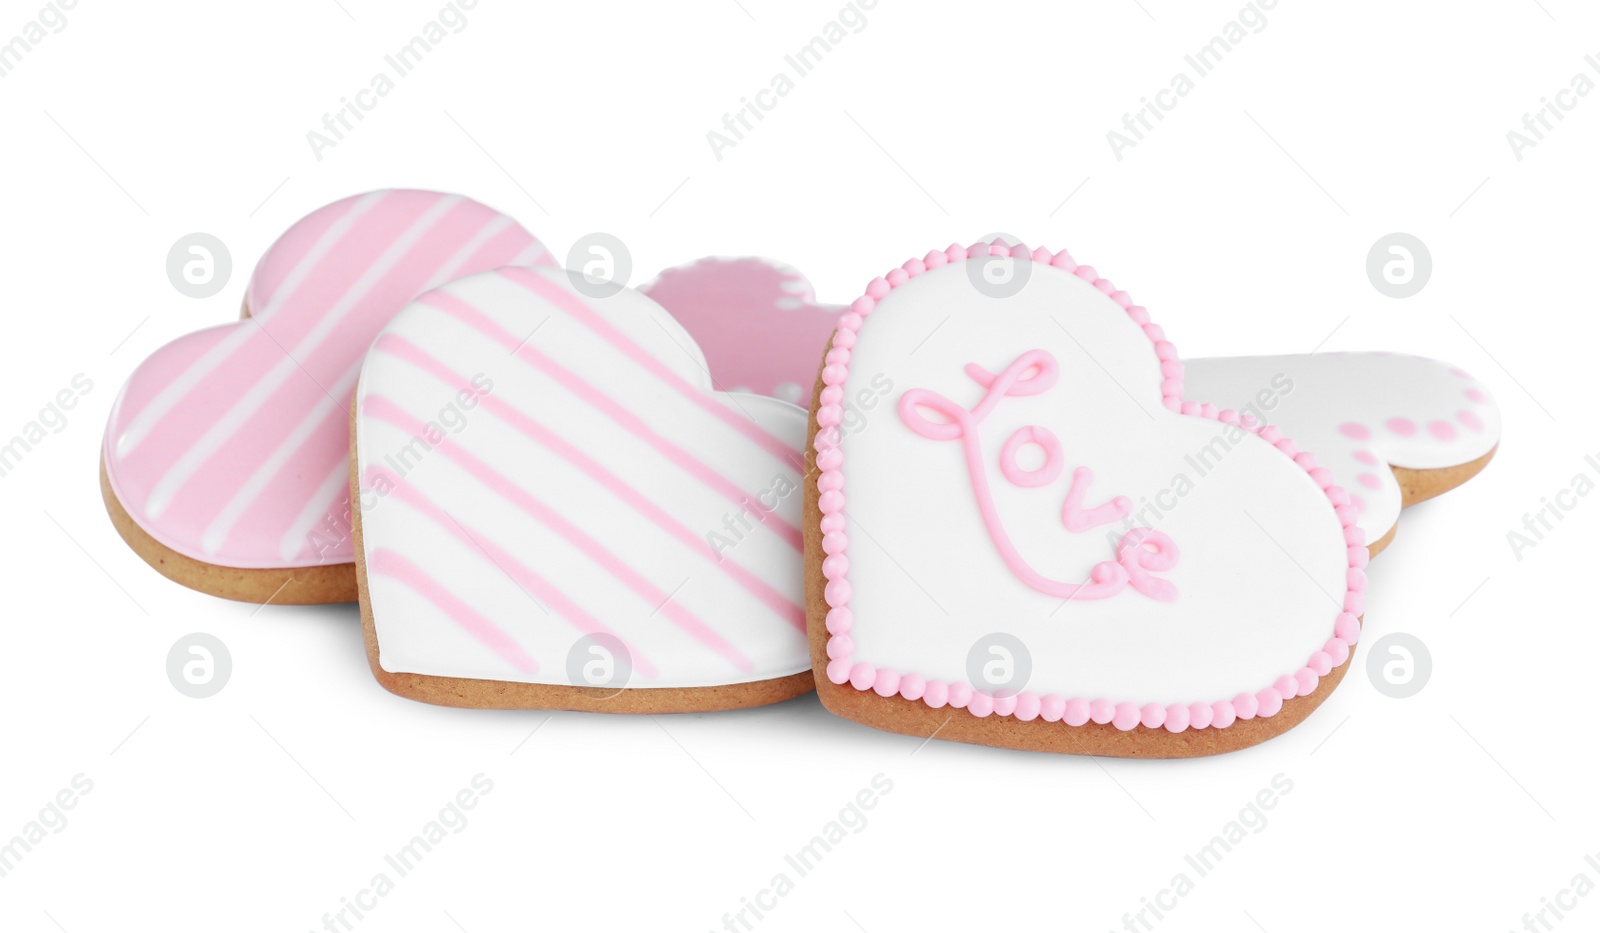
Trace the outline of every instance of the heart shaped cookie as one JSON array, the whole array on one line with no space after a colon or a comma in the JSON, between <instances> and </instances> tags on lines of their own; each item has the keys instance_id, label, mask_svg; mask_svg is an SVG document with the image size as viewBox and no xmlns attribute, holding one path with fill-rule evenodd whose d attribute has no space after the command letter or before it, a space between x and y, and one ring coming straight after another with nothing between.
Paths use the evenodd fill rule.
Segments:
<instances>
[{"instance_id":1,"label":"heart shaped cookie","mask_svg":"<svg viewBox=\"0 0 1600 933\"><path fill-rule=\"evenodd\" d=\"M419 294L456 277L509 265L551 265L547 250L509 217L459 195L395 189L351 197L320 208L290 228L263 256L249 283L242 320L191 334L158 349L132 374L113 407L102 450L102 491L113 521L125 540L153 567L180 583L205 592L242 600L308 604L356 599L347 480L348 402L363 356L382 324Z\"/></svg>"},{"instance_id":2,"label":"heart shaped cookie","mask_svg":"<svg viewBox=\"0 0 1600 933\"><path fill-rule=\"evenodd\" d=\"M1403 354L1334 352L1309 355L1196 359L1186 362L1185 387L1187 396L1254 413L1318 454L1321 462L1347 490L1375 554L1391 541L1401 509L1454 488L1479 473L1493 456L1502 430L1499 410L1485 388L1464 370L1436 360Z\"/></svg>"},{"instance_id":3,"label":"heart shaped cookie","mask_svg":"<svg viewBox=\"0 0 1600 933\"><path fill-rule=\"evenodd\" d=\"M893 731L1000 746L1102 755L1170 757L1210 754L1255 744L1303 720L1339 681L1359 631L1368 553L1348 495L1314 457L1272 427L1246 427L1236 412L1185 400L1182 363L1143 307L1065 253L982 244L932 252L873 281L840 319L819 378L809 446L819 475L806 489L807 580L813 657L822 701L839 715ZM849 430L841 429L847 402L885 387L891 403Z\"/></svg>"},{"instance_id":4,"label":"heart shaped cookie","mask_svg":"<svg viewBox=\"0 0 1600 933\"><path fill-rule=\"evenodd\" d=\"M840 306L818 304L811 285L796 269L758 257L723 258L709 257L662 272L640 290L672 313L701 345L717 385L735 391L752 391L809 407L819 355L836 325Z\"/></svg>"},{"instance_id":5,"label":"heart shaped cookie","mask_svg":"<svg viewBox=\"0 0 1600 933\"><path fill-rule=\"evenodd\" d=\"M372 670L385 687L404 696L447 705L640 712L724 709L773 702L812 690L803 607L800 455L806 412L776 398L714 392L704 358L689 335L659 306L633 289L592 286L576 273L505 268L457 281L420 297L385 328L373 345L359 380L353 439L361 600Z\"/></svg>"},{"instance_id":6,"label":"heart shaped cookie","mask_svg":"<svg viewBox=\"0 0 1600 933\"><path fill-rule=\"evenodd\" d=\"M1374 554L1392 540L1400 509L1447 491L1477 475L1492 457L1500 432L1500 414L1487 390L1460 368L1425 358L1376 351L1252 357L1186 359L1186 394L1270 424L1309 449L1318 451L1337 484L1348 490ZM669 310L708 351L708 362L718 385L752 386L762 393L793 399L796 385L806 386L801 403L808 404L819 357L844 306L817 303L808 282L795 269L761 258L705 258L664 272L642 289ZM857 404L845 405L844 426L870 413Z\"/></svg>"}]
</instances>

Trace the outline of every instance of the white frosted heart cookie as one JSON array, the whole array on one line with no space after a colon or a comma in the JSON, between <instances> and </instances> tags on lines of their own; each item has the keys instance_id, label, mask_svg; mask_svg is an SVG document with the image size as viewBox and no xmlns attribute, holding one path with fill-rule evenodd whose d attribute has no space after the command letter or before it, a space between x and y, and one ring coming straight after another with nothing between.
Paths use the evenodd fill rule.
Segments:
<instances>
[{"instance_id":1,"label":"white frosted heart cookie","mask_svg":"<svg viewBox=\"0 0 1600 933\"><path fill-rule=\"evenodd\" d=\"M1237 412L1187 400L1176 350L1142 307L1066 254L980 243L931 253L873 281L839 321L818 380L809 447L818 477L806 486L807 586L812 653L823 703L839 715L892 731L1000 746L1102 755L1173 757L1209 754L1253 745L1303 720L1342 678L1364 609L1368 551L1347 492L1277 427L1243 426ZM843 430L849 400L886 386L888 404ZM1191 457L1225 447L1204 477L1192 476Z\"/></svg>"},{"instance_id":2,"label":"white frosted heart cookie","mask_svg":"<svg viewBox=\"0 0 1600 933\"><path fill-rule=\"evenodd\" d=\"M385 687L404 696L448 705L642 712L722 709L772 703L812 689L803 607L800 457L806 413L776 398L714 392L703 356L687 333L658 305L631 289L595 288L561 270L505 269L457 281L420 297L380 333L361 372L353 436L354 497L358 500L358 577L371 667Z\"/></svg>"},{"instance_id":3,"label":"white frosted heart cookie","mask_svg":"<svg viewBox=\"0 0 1600 933\"><path fill-rule=\"evenodd\" d=\"M1492 458L1500 437L1501 415L1487 389L1466 372L1447 363L1418 356L1376 352L1337 352L1306 355L1212 358L1185 361L1186 396L1249 411L1318 453L1321 463L1348 492L1375 553L1392 538L1401 509L1451 489L1476 475Z\"/></svg>"}]
</instances>

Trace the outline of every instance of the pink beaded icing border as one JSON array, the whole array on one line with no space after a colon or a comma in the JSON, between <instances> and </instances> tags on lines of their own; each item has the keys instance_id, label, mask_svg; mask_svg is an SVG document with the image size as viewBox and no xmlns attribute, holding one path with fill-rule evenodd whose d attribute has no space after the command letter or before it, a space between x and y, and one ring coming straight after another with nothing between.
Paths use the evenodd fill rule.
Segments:
<instances>
[{"instance_id":1,"label":"pink beaded icing border","mask_svg":"<svg viewBox=\"0 0 1600 933\"><path fill-rule=\"evenodd\" d=\"M886 697L899 696L937 709L948 705L981 718L990 714L1080 726L1092 721L1126 731L1141 725L1177 733L1187 729L1224 728L1237 721L1277 715L1285 700L1314 693L1321 678L1346 661L1359 637L1369 551L1348 491L1333 483L1331 473L1273 427L1256 425L1252 416L1182 399L1183 366L1174 347L1144 309L1089 267L1077 265L1068 253L1008 245L999 239L967 248L957 244L910 261L871 282L840 318L822 373L814 447L823 539L827 642L829 681ZM1258 691L1208 703L1159 705L1023 692L1007 697L994 697L960 681L951 683L850 661L853 653L851 598L841 436L843 386L848 378L851 354L863 322L888 292L927 271L973 257L1009 255L1061 269L1084 279L1126 311L1150 339L1160 367L1163 405L1174 412L1211 419L1251 431L1295 461L1325 492L1343 528L1348 553L1347 590L1328 642L1297 670L1284 675Z\"/></svg>"}]
</instances>

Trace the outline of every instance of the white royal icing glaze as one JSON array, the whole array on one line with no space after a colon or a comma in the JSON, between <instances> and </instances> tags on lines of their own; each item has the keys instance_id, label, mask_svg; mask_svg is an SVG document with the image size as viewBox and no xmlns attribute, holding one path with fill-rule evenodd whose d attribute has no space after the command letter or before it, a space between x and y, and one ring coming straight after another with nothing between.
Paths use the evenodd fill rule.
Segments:
<instances>
[{"instance_id":1,"label":"white royal icing glaze","mask_svg":"<svg viewBox=\"0 0 1600 933\"><path fill-rule=\"evenodd\" d=\"M502 270L459 280L421 297L384 328L364 366L359 383L356 442L365 566L382 667L385 671L569 686L569 655L586 635L602 631L622 640L632 661L631 687L701 687L772 679L809 669L804 630L799 455L804 441L805 411L769 397L713 393L704 358L688 333L654 302L629 288L605 298L583 297L562 271Z\"/></svg>"},{"instance_id":2,"label":"white royal icing glaze","mask_svg":"<svg viewBox=\"0 0 1600 933\"><path fill-rule=\"evenodd\" d=\"M1177 600L1165 603L1130 591L1102 600L1064 600L1027 587L999 556L981 516L960 444L927 439L909 428L891 403L842 434L853 649L849 661L950 683L968 681L968 652L980 637L1000 631L1020 639L1032 659L1027 691L1157 705L1225 700L1297 670L1328 641L1346 589L1348 558L1345 535L1326 495L1294 460L1254 435L1163 408L1158 365L1150 339L1120 306L1080 277L1037 262L1024 289L1009 298L984 297L969 282L967 260L924 272L879 299L855 343L843 395L848 400L888 380L893 404L911 389L928 389L970 409L985 393L962 369L972 362L995 374L1029 350L1044 349L1060 363L1058 383L1045 394L1004 398L979 428L996 506L1020 553L1032 566L1057 579L1084 581L1092 566L1113 556L1108 532L1122 533L1122 522L1075 534L1063 529L1060 508L1074 468L1089 466L1095 477L1088 504L1127 495L1135 511L1160 508L1151 524L1177 543L1177 566L1160 574L1177 588ZM997 475L994 460L1009 434L1029 424L1047 427L1062 443L1066 472L1044 487L1020 488Z\"/></svg>"}]
</instances>

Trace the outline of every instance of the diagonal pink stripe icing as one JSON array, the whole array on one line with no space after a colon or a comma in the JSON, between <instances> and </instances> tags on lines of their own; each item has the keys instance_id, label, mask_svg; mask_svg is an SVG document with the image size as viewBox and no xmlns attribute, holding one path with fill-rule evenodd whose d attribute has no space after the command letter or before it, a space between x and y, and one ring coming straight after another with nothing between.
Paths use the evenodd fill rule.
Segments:
<instances>
[{"instance_id":1,"label":"diagonal pink stripe icing","mask_svg":"<svg viewBox=\"0 0 1600 933\"><path fill-rule=\"evenodd\" d=\"M488 561L512 576L513 580L535 595L553 611L585 634L606 634L616 638L626 647L633 666L645 677L654 678L658 671L637 646L610 629L554 585L481 533L469 530L413 486L379 468L369 468L366 472L368 486L372 485L379 476L383 476L390 487L388 494L425 516L473 551L485 555Z\"/></svg>"},{"instance_id":2,"label":"diagonal pink stripe icing","mask_svg":"<svg viewBox=\"0 0 1600 933\"><path fill-rule=\"evenodd\" d=\"M233 494L220 506L221 496L211 497L201 520L207 521L202 547L213 553L225 546L235 527L279 537L311 498L323 499L323 489L304 490L305 476L322 477L344 460L343 451L325 441L349 423L348 409L323 396L293 429L274 423L276 412L264 413L253 430L272 437L272 446L238 445L229 450L229 458L239 454L238 465L246 467L237 486L224 490ZM331 500L318 502L322 515L347 503L348 485ZM347 400L352 386L330 387L330 391ZM176 501L171 515L178 514Z\"/></svg>"},{"instance_id":3,"label":"diagonal pink stripe icing","mask_svg":"<svg viewBox=\"0 0 1600 933\"><path fill-rule=\"evenodd\" d=\"M667 384L698 407L722 421L791 467L797 462L797 454L790 446L749 419L738 414L709 396L707 391L693 386L672 369L634 342L578 297L561 288L542 276L524 269L505 268L499 271L502 276L528 289L541 298L566 312L643 368Z\"/></svg>"},{"instance_id":4,"label":"diagonal pink stripe icing","mask_svg":"<svg viewBox=\"0 0 1600 933\"><path fill-rule=\"evenodd\" d=\"M347 244L354 223L375 208L392 209L394 200L407 200L392 190L376 190L331 203L300 219L280 236L253 271L245 289L245 303L254 317L272 316L272 310L292 305L293 295L316 270L329 251L337 251Z\"/></svg>"},{"instance_id":5,"label":"diagonal pink stripe icing","mask_svg":"<svg viewBox=\"0 0 1600 933\"><path fill-rule=\"evenodd\" d=\"M370 571L389 577L405 584L446 614L463 629L495 653L521 671L529 673L537 671L539 665L513 639L472 607L462 601L422 569L397 552L379 547L368 556L367 565Z\"/></svg>"},{"instance_id":6,"label":"diagonal pink stripe icing","mask_svg":"<svg viewBox=\"0 0 1600 933\"><path fill-rule=\"evenodd\" d=\"M485 486L570 543L607 573L634 592L696 641L727 659L743 672L753 670L753 663L718 633L594 539L535 496L459 445L448 440L436 448ZM359 417L383 422L415 437L424 436L424 423L385 396L369 395L361 399Z\"/></svg>"},{"instance_id":7,"label":"diagonal pink stripe icing","mask_svg":"<svg viewBox=\"0 0 1600 933\"><path fill-rule=\"evenodd\" d=\"M160 427L174 407L192 397L200 383L233 359L250 341L261 336L258 329L235 325L213 329L214 342L209 342L204 351L163 372L158 387L138 405L125 392L124 404L114 436L108 422L108 439L115 439L110 448L120 458L131 457L150 432ZM283 259L274 283L272 301L257 298L258 281L268 263L265 257L247 287L248 307L255 309L253 315L259 317L267 306L276 306L279 293L290 296L317 267L327 252L339 246L362 216L389 196L387 192L374 192L327 206L293 228L302 234L286 245L282 238L268 257L277 252Z\"/></svg>"},{"instance_id":8,"label":"diagonal pink stripe icing","mask_svg":"<svg viewBox=\"0 0 1600 933\"><path fill-rule=\"evenodd\" d=\"M521 341L473 305L445 291L435 291L422 296L417 302L445 313L513 351L518 358L540 370L628 431L647 443L670 462L736 504L767 515L773 522L761 521L762 527L769 527L783 538L798 552L804 552L803 533L798 527L764 510L747 492L709 465L653 430L643 419L631 412L610 396L551 358Z\"/></svg>"},{"instance_id":9,"label":"diagonal pink stripe icing","mask_svg":"<svg viewBox=\"0 0 1600 933\"><path fill-rule=\"evenodd\" d=\"M245 448L270 446L277 439L263 434L262 416L279 416L284 434L295 419L285 418L281 398L301 398L300 411L310 410L303 400L316 398L339 371L351 367L350 350L338 336L352 329L369 334L376 328L361 326L362 317L378 307L394 313L382 299L387 281L407 269L406 261L441 232L461 224L461 206L470 203L456 195L434 198L422 210L410 209L398 215L403 227L381 230L382 236L362 236L359 251L353 247L330 266L341 274L333 278L334 286L320 293L321 315L274 315L253 319L270 347L255 360L257 367L231 366L222 371L229 381L212 389L228 397L230 406L196 437L181 446L154 484L144 503L145 513L157 519L182 498L202 515L215 515L224 505L220 500L210 507L192 501L202 492L215 496L221 485L190 481L213 459ZM172 411L174 423L185 422L185 408ZM372 211L367 227L385 218Z\"/></svg>"},{"instance_id":10,"label":"diagonal pink stripe icing","mask_svg":"<svg viewBox=\"0 0 1600 933\"><path fill-rule=\"evenodd\" d=\"M283 358L283 346L293 346L293 335L287 333L285 321L295 320L298 311L321 299L323 277L355 276L377 255L372 228L382 233L387 227L372 212L414 208L380 191L350 200L336 221L324 228L309 249L295 252L295 265L275 286L270 297L260 298L254 276L249 287L251 319L218 328L205 351L180 362L163 364L154 378L163 384L142 406L129 403L124 422L119 427L114 448L119 459L130 462L146 447L157 448L154 453L144 452L143 459L162 465L170 463L226 413L235 399ZM332 253L339 261L327 261ZM161 468L151 467L158 477Z\"/></svg>"},{"instance_id":11,"label":"diagonal pink stripe icing","mask_svg":"<svg viewBox=\"0 0 1600 933\"><path fill-rule=\"evenodd\" d=\"M113 489L138 522L169 547L205 561L241 567L302 566L353 560L346 526L349 502L342 483L328 479L348 450L346 399L367 347L382 324L432 282L521 262L552 263L547 251L511 218L461 196L421 191L379 191L342 200L313 212L279 238L258 263L247 290L251 319L189 335L161 349L129 379L106 426L105 467ZM154 513L144 507L170 467L228 417L255 386L268 379L282 382L245 420ZM357 301L350 293L365 271L429 211L442 215ZM296 365L283 376L286 349Z\"/></svg>"},{"instance_id":12,"label":"diagonal pink stripe icing","mask_svg":"<svg viewBox=\"0 0 1600 933\"><path fill-rule=\"evenodd\" d=\"M802 606L786 598L773 587L732 560L720 560L707 543L652 500L572 444L512 405L494 395L484 395L479 401L486 409L528 438L574 466L687 548L705 558L800 631L806 630L805 613ZM426 351L399 335L386 333L379 338L373 349L402 360L430 374L454 390L468 388L469 382Z\"/></svg>"},{"instance_id":13,"label":"diagonal pink stripe icing","mask_svg":"<svg viewBox=\"0 0 1600 933\"><path fill-rule=\"evenodd\" d=\"M320 384L308 403L294 404L286 391L282 404L272 404L259 413L249 438L235 438L232 448L245 462L264 463L277 459L281 461L276 472L284 472L285 463L302 464L299 453L290 461L282 461L287 452L281 445L290 439L290 424L272 422L302 410L312 419L316 408L330 409L308 440L322 452L347 452L348 441L334 446L328 441L345 438L349 395L358 375L362 356L373 332L396 312L395 291L410 297L441 275L455 275L465 268L495 267L519 245L532 238L508 216L489 212L473 202L458 198L435 226L417 240L350 313L346 322L309 356L298 361ZM283 492L273 500L275 514L255 526L273 539L304 538L308 530L295 527L309 506L321 507L322 514L345 503L321 503L322 489L302 491L297 502L293 492ZM491 244L499 251L498 257L484 254ZM212 512L220 516L228 506L217 505ZM436 203L450 199L446 196L437 196ZM391 229L390 241L398 237Z\"/></svg>"}]
</instances>

